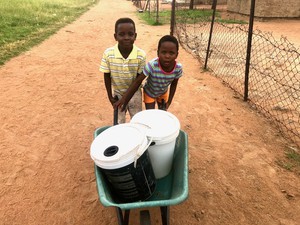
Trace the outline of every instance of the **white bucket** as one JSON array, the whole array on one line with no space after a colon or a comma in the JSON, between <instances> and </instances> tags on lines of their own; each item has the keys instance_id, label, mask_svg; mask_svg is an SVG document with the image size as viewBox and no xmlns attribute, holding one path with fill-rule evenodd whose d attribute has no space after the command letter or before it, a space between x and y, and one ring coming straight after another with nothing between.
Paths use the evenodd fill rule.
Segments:
<instances>
[{"instance_id":1,"label":"white bucket","mask_svg":"<svg viewBox=\"0 0 300 225\"><path fill-rule=\"evenodd\" d=\"M128 165L133 162L142 155L147 148L148 141L145 132L139 127L129 123L125 123L110 127L97 136L92 143L90 153L92 158L97 166L104 169L114 169L121 168Z\"/></svg>"},{"instance_id":2,"label":"white bucket","mask_svg":"<svg viewBox=\"0 0 300 225\"><path fill-rule=\"evenodd\" d=\"M172 167L176 139L179 134L180 128L180 124L178 119L174 115L169 112L163 110L155 109L151 109L142 111L134 115L130 122L131 123L143 125L147 136L152 142L148 149L149 155L156 179L162 178L169 174Z\"/></svg>"},{"instance_id":3,"label":"white bucket","mask_svg":"<svg viewBox=\"0 0 300 225\"><path fill-rule=\"evenodd\" d=\"M95 163L102 171L113 190L114 194L118 197L121 202L130 202L144 200L150 197L153 193L156 185L155 176L152 167L150 158L147 151L146 151L150 143L145 133L145 131L138 126L128 123L113 126L105 130L97 136L91 144L90 153L91 157Z\"/></svg>"}]
</instances>

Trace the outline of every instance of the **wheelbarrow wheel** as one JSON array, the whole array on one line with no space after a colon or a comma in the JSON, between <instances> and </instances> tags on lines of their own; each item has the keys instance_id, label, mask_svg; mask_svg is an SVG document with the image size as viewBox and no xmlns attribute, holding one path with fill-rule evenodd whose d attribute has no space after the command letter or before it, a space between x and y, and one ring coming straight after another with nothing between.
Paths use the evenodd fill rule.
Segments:
<instances>
[{"instance_id":1,"label":"wheelbarrow wheel","mask_svg":"<svg viewBox=\"0 0 300 225\"><path fill-rule=\"evenodd\" d=\"M150 215L149 210L144 210L140 211L140 225L151 225Z\"/></svg>"}]
</instances>

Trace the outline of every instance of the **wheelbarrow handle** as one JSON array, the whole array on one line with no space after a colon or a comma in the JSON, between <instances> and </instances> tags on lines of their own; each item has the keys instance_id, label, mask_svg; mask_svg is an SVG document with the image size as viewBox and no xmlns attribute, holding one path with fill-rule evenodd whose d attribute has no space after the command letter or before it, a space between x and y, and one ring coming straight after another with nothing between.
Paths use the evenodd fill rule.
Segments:
<instances>
[{"instance_id":1,"label":"wheelbarrow handle","mask_svg":"<svg viewBox=\"0 0 300 225\"><path fill-rule=\"evenodd\" d=\"M166 111L166 103L164 99L162 99L162 108L161 109Z\"/></svg>"},{"instance_id":2,"label":"wheelbarrow handle","mask_svg":"<svg viewBox=\"0 0 300 225\"><path fill-rule=\"evenodd\" d=\"M118 108L115 108L114 110L113 121L113 125L117 125L118 123ZM116 96L113 98L117 101L118 100L118 96Z\"/></svg>"}]
</instances>

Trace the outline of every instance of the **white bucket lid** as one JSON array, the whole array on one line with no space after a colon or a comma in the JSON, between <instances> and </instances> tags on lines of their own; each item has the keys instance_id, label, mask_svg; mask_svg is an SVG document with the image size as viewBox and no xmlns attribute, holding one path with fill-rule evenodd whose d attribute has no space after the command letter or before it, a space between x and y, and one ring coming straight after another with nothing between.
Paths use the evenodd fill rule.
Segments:
<instances>
[{"instance_id":1,"label":"white bucket lid","mask_svg":"<svg viewBox=\"0 0 300 225\"><path fill-rule=\"evenodd\" d=\"M169 112L163 110L155 109L148 109L150 110L145 110L138 113L134 115L130 122L131 123L136 124L140 124L144 125L144 128L147 136L152 138L154 142L155 141L159 141L173 139L177 137L179 133L180 129L180 123L176 116Z\"/></svg>"},{"instance_id":2,"label":"white bucket lid","mask_svg":"<svg viewBox=\"0 0 300 225\"><path fill-rule=\"evenodd\" d=\"M130 164L138 159L144 152L147 148L148 140L144 130L137 126L133 124L126 123L113 126L105 130L98 135L94 140L91 145L90 152L91 157L94 161L97 166L104 169L114 169L121 168Z\"/></svg>"}]
</instances>

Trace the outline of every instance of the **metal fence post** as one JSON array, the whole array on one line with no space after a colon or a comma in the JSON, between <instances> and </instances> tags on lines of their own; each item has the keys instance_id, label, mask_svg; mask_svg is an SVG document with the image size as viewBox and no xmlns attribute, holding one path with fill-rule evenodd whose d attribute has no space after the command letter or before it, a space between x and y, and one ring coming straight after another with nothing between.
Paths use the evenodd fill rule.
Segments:
<instances>
[{"instance_id":1,"label":"metal fence post","mask_svg":"<svg viewBox=\"0 0 300 225\"><path fill-rule=\"evenodd\" d=\"M250 61L251 57L252 40L253 28L254 17L255 7L255 0L251 0L250 16L249 20L248 37L247 51L246 60L245 74L244 89L244 101L247 101L248 99L249 78Z\"/></svg>"},{"instance_id":2,"label":"metal fence post","mask_svg":"<svg viewBox=\"0 0 300 225\"><path fill-rule=\"evenodd\" d=\"M213 12L211 24L209 37L207 50L206 55L204 67L204 69L207 69L207 63L209 55L211 41L213 30L214 23L215 19L215 15L217 3L217 0L214 0L213 2L212 9L213 7Z\"/></svg>"},{"instance_id":3,"label":"metal fence post","mask_svg":"<svg viewBox=\"0 0 300 225\"><path fill-rule=\"evenodd\" d=\"M173 37L174 33L175 21L175 1L177 0L172 0L172 8L171 15L170 30L170 35L172 35Z\"/></svg>"}]
</instances>

